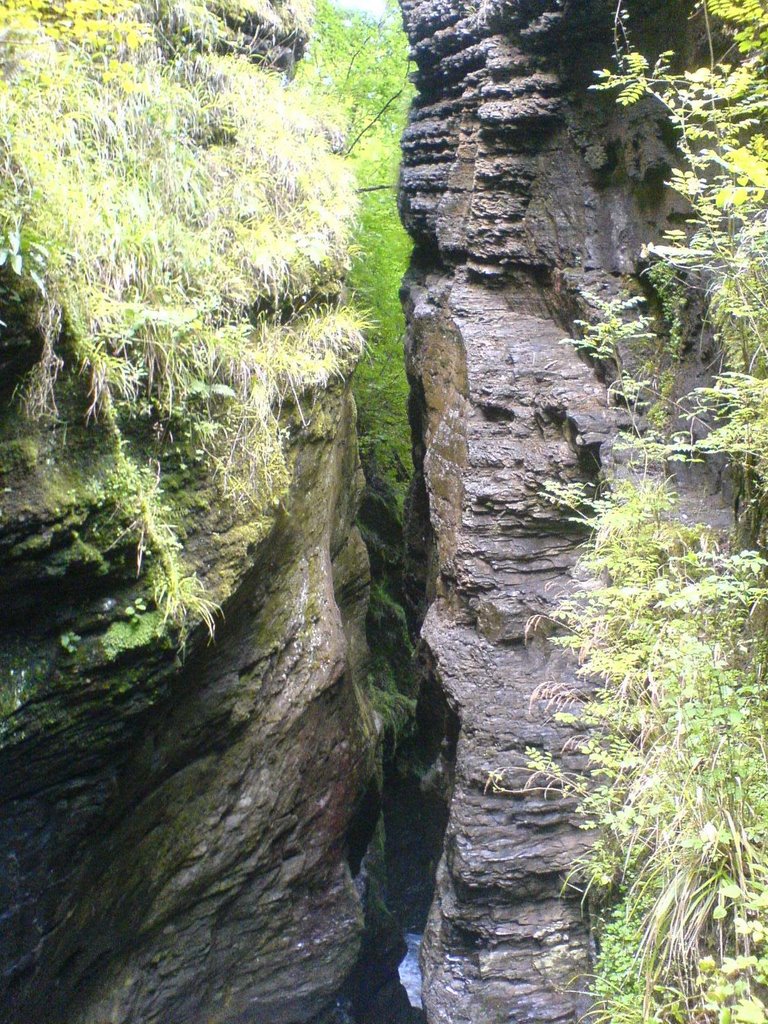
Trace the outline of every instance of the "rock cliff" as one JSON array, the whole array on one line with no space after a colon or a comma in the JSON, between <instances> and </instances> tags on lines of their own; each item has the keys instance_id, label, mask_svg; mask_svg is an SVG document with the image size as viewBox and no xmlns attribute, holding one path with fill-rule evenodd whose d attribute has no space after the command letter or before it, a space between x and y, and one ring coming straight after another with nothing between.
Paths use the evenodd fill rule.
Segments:
<instances>
[{"instance_id":1,"label":"rock cliff","mask_svg":"<svg viewBox=\"0 0 768 1024\"><path fill-rule=\"evenodd\" d=\"M201 1024L245 1022L292 1024L328 1020L361 946L364 908L349 863L358 867L373 826L355 820L374 779L378 727L362 686L367 655L364 631L369 585L368 557L355 523L363 482L357 451L354 402L342 380L302 397L302 411L286 402L280 415L291 484L279 505L260 515L225 498L198 454L165 443L162 489L173 509L186 571L197 576L221 608L213 642L200 624L180 651L178 633L154 605L143 573L137 575L137 533L114 494L115 444L101 423L86 422L88 384L61 335L56 418L26 419L15 390L40 355L40 333L11 302L0 342L0 561L0 1017L9 1024ZM285 14L290 4L274 4L264 25L249 20L248 35L283 68L304 48L304 34ZM153 433L128 417L125 442L146 464L177 426ZM337 275L319 296L325 301L341 287Z\"/></svg>"},{"instance_id":2,"label":"rock cliff","mask_svg":"<svg viewBox=\"0 0 768 1024\"><path fill-rule=\"evenodd\" d=\"M417 245L413 264L404 286L417 474L411 497L409 570L413 608L421 626L422 693L419 715L449 807L449 819L422 956L427 1017L430 1024L538 1024L577 1021L587 1006L583 980L590 967L590 935L578 891L560 898L565 879L586 841L568 801L527 786L526 749L550 751L574 771L581 767L569 744L573 731L555 722L552 700L559 687L577 685L575 664L547 640L553 606L569 588L581 535L545 495L546 484L595 480L628 416L611 402L600 374L560 339L574 334L574 320L624 290L640 291L641 244L657 237L677 211L664 186L672 158L669 131L652 105L620 111L611 98L589 91L595 69L611 63L615 3L562 0L491 0L478 4L403 0L403 10L417 68L418 96L404 140L400 207ZM633 5L636 47L649 54L682 42L685 20L678 5L651 2ZM505 794L488 783L501 770Z\"/></svg>"},{"instance_id":3,"label":"rock cliff","mask_svg":"<svg viewBox=\"0 0 768 1024\"><path fill-rule=\"evenodd\" d=\"M346 859L347 830L372 771L376 732L358 683L367 586L367 556L353 524L360 487L351 399L341 388L323 399L297 438L294 485L285 511L262 541L248 546L240 523L217 511L197 519L202 531L187 538L216 573L225 561L235 564L215 644L201 637L180 665L172 648L151 634L128 650L111 650L109 639L122 624L110 621L113 607L128 604L128 580L75 557L87 509L66 507L59 513L44 503L50 466L14 482L22 506L3 531L4 585L3 648L17 653L10 673L39 672L33 696L5 720L2 747L3 1019L23 1024L34 1021L307 1021L332 1002L356 958L362 930L361 908ZM76 657L61 649L58 636L66 628L83 637ZM20 603L13 570L23 573L29 604Z\"/></svg>"}]
</instances>

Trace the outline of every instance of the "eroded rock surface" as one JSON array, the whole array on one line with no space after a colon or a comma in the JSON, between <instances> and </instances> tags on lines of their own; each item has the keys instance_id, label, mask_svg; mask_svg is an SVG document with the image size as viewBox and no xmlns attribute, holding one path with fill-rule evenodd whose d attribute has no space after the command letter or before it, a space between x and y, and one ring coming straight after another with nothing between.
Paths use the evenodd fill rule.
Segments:
<instances>
[{"instance_id":1,"label":"eroded rock surface","mask_svg":"<svg viewBox=\"0 0 768 1024\"><path fill-rule=\"evenodd\" d=\"M15 482L26 510L2 530L3 563L12 567L24 555L16 535L23 525L41 571L34 611L14 618L12 597L4 587L3 651L18 652L17 672L32 651L45 669L32 694L5 722L0 752L2 863L2 1017L9 1022L213 1022L305 1022L331 1004L356 958L362 931L362 909L346 860L348 826L372 773L377 731L360 686L368 581L366 553L353 523L361 487L351 399L342 387L324 396L295 440L295 479L285 510L263 539L250 545L243 525L232 512L215 507L197 515L201 533L188 536L188 549L203 551L213 578L230 562L224 616L212 645L201 635L184 664L155 637L119 653L109 648L107 609L127 603L125 578L56 557L78 543L72 525L49 531L44 527L46 487L37 470ZM63 625L80 638L73 656L60 647ZM27 574L26 594L36 585Z\"/></svg>"},{"instance_id":2,"label":"eroded rock surface","mask_svg":"<svg viewBox=\"0 0 768 1024\"><path fill-rule=\"evenodd\" d=\"M163 451L162 488L183 546L183 570L198 577L221 608L213 643L201 625L192 632L181 659L178 632L154 605L146 570L158 553L126 513L114 437L102 423L86 424L88 382L62 336L56 418L32 421L22 411L16 390L40 355L40 337L15 303L0 337L0 851L0 1020L12 1024L329 1024L341 989L357 958L364 927L361 894L348 863L356 816L375 782L379 726L364 693L369 563L355 520L363 487L352 397L343 381L301 399L303 410L281 410L292 483L279 505L262 514L227 498L177 423L153 433L138 414L126 426L126 441L140 466L153 466ZM303 29L291 20L295 5L274 3L248 22L243 43L254 57L288 69L305 45ZM323 283L323 300L340 288L341 281ZM137 573L137 548L144 546L143 572Z\"/></svg>"},{"instance_id":3,"label":"eroded rock surface","mask_svg":"<svg viewBox=\"0 0 768 1024\"><path fill-rule=\"evenodd\" d=\"M664 186L671 157L662 116L651 105L619 112L611 99L589 91L594 69L610 63L615 4L564 0L492 0L474 6L454 0L404 0L403 9L417 67L418 98L405 137L401 195L402 215L418 246L405 288L417 475L411 502L411 579L415 609L425 593L427 610L421 633L425 679L419 715L436 736L436 773L444 779L451 811L423 953L426 1011L429 1024L539 1024L576 1021L588 1006L583 980L590 967L589 933L578 891L560 898L564 881L587 841L570 802L528 787L527 748L551 752L573 771L581 767L572 749L573 730L554 721L552 699L561 687L581 686L572 659L546 640L554 605L569 588L582 536L546 496L546 484L593 480L629 416L610 402L605 383L562 339L573 334L573 320L590 309L593 294L609 299L637 281L641 244L657 236L676 209ZM635 4L636 45L645 52L674 44L680 19L666 4ZM495 793L488 779L502 769L504 793Z\"/></svg>"}]
</instances>

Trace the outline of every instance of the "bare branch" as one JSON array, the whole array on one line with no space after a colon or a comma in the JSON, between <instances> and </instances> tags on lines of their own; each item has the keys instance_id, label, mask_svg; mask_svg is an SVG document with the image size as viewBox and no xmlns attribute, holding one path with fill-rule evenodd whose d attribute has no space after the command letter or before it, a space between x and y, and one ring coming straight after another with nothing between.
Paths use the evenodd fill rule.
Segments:
<instances>
[{"instance_id":1,"label":"bare branch","mask_svg":"<svg viewBox=\"0 0 768 1024\"><path fill-rule=\"evenodd\" d=\"M356 146L374 125L383 117L386 112L404 93L405 87L404 85L398 92L391 97L376 115L358 134L347 149L345 155L350 156Z\"/></svg>"}]
</instances>

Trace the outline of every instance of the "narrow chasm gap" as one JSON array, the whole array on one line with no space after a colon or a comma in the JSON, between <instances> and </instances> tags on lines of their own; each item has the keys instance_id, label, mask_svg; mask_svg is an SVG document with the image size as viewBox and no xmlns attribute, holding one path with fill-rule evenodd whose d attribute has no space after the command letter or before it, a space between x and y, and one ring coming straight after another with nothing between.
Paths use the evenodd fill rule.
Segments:
<instances>
[{"instance_id":1,"label":"narrow chasm gap","mask_svg":"<svg viewBox=\"0 0 768 1024\"><path fill-rule=\"evenodd\" d=\"M336 1009L339 1024L424 1024L420 948L434 891L436 869L441 853L447 817L451 737L450 716L438 687L430 687L431 670L418 656L414 645L421 623L415 607L424 606L408 569L406 527L413 528L418 512L406 495L406 476L400 465L394 478L382 464L379 447L362 445L367 486L358 521L370 555L372 589L366 627L370 656L367 686L380 731L377 777L359 808L348 833L348 858L365 914L365 930L358 962ZM409 485L411 492L418 483L418 471Z\"/></svg>"},{"instance_id":2,"label":"narrow chasm gap","mask_svg":"<svg viewBox=\"0 0 768 1024\"><path fill-rule=\"evenodd\" d=\"M429 686L423 686L419 705L420 711L428 711L431 719L435 708L440 708L449 727L437 750L428 742L429 732L417 724L412 741L386 768L383 807L386 841L385 852L390 901L389 906L402 928L408 953L400 966L400 978L413 1005L421 1006L421 986L420 949L435 890L435 876L442 851L448 815L449 797L457 731L453 717L441 699L428 706Z\"/></svg>"},{"instance_id":3,"label":"narrow chasm gap","mask_svg":"<svg viewBox=\"0 0 768 1024\"><path fill-rule=\"evenodd\" d=\"M356 252L348 281L355 300L367 315L366 350L353 378L360 452L367 485L357 521L370 558L371 594L365 629L370 653L365 687L380 735L376 776L347 831L347 857L364 913L365 927L358 961L335 1008L336 1021L358 1024L421 1024L425 1019L421 1005L420 942L428 916L447 815L446 778L441 752L446 714L441 711L439 724L431 720L421 690L422 669L413 649L425 596L416 594L421 576L412 567L414 543L406 538L419 514L419 457L413 453L409 406L414 406L404 360L405 319L400 300L400 284L412 258L412 242L401 223L397 205L400 145L414 91L410 81L409 51L397 0L385 0L374 15L370 3L348 4L343 8L324 0L318 4L314 35L298 75L346 111L346 150L360 196Z\"/></svg>"},{"instance_id":4,"label":"narrow chasm gap","mask_svg":"<svg viewBox=\"0 0 768 1024\"><path fill-rule=\"evenodd\" d=\"M426 1019L422 1010L420 948L434 894L435 875L443 848L458 724L430 675L424 674L417 706L405 726L407 733L398 736L390 724L384 728L380 779L381 790L374 786L364 799L348 835L348 856L365 914L365 931L358 963L337 1006L336 1024L424 1024ZM421 666L412 663L413 679L419 678ZM361 858L362 836L370 839Z\"/></svg>"},{"instance_id":5,"label":"narrow chasm gap","mask_svg":"<svg viewBox=\"0 0 768 1024\"><path fill-rule=\"evenodd\" d=\"M459 722L446 701L430 656L417 642L422 623L424 574L416 571L417 553L429 540L427 504L414 498L424 486L416 455L417 468L410 483L407 500L397 501L397 491L379 474L374 460L364 460L368 484L358 521L371 556L372 596L366 627L371 656L368 682L381 727L380 767L377 785L363 801L348 836L349 860L365 912L366 929L358 964L339 1006L340 1020L356 1024L424 1024L420 949L434 895L436 871L443 851ZM359 856L361 835L373 835L361 860Z\"/></svg>"},{"instance_id":6,"label":"narrow chasm gap","mask_svg":"<svg viewBox=\"0 0 768 1024\"><path fill-rule=\"evenodd\" d=\"M451 735L450 712L420 678L430 679L414 653L404 613L404 542L402 514L388 501L386 484L370 472L368 495L362 506L360 524L371 551L373 594L366 626L371 655L367 684L380 731L377 772L347 831L347 857L364 913L365 927L358 962L337 1005L334 1024L423 1024L419 951L434 891L435 870L440 857L447 816Z\"/></svg>"}]
</instances>

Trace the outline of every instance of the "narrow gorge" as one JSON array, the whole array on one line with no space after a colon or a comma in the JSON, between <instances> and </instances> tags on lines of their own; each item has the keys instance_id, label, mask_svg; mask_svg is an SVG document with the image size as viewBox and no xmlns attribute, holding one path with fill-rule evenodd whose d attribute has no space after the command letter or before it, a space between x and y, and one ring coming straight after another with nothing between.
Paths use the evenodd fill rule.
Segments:
<instances>
[{"instance_id":1,"label":"narrow gorge","mask_svg":"<svg viewBox=\"0 0 768 1024\"><path fill-rule=\"evenodd\" d=\"M722 351L694 270L683 286L648 274L670 230L685 228L691 205L670 182L681 165L680 128L649 92L624 105L593 84L630 43L652 65L668 50L684 71L708 62L700 5L681 0L402 0L415 94L402 141L397 205L414 248L401 290L413 474L397 455L391 473L411 476L403 511L388 481L369 384L352 397L368 319L354 312L349 279L350 212L370 188L355 183L345 162L353 150L331 111L325 68L293 81L296 64L312 56L312 14L298 1L115 4L139 42L93 29L71 43L57 4L17 4L0 26L0 481L0 1019L8 1024L554 1024L695 1021L729 1024L718 1008L680 1016L592 1016L596 964L611 942L611 913L575 869L596 842L569 778L599 780L578 712L599 688L577 645L564 645L563 602L591 586L582 562L591 522L557 499L566 493L601 497L604 483L664 479L679 503L660 517L706 530L707 551L726 548L735 506L743 532L749 489L721 449L685 463L680 431L705 438L718 418L685 397L714 383ZM623 442L659 431L676 447L662 470L637 469ZM566 342L612 315L618 340L610 352ZM654 355L653 386L637 341L676 337L673 357ZM720 909L748 884L721 872L712 898ZM761 981L723 996L725 1009L761 998ZM44 26L27 56L27 17ZM620 905L629 885L612 878L610 900ZM742 550L764 551L760 524ZM742 602L760 628L759 597ZM644 381L630 394L629 371Z\"/></svg>"}]
</instances>

